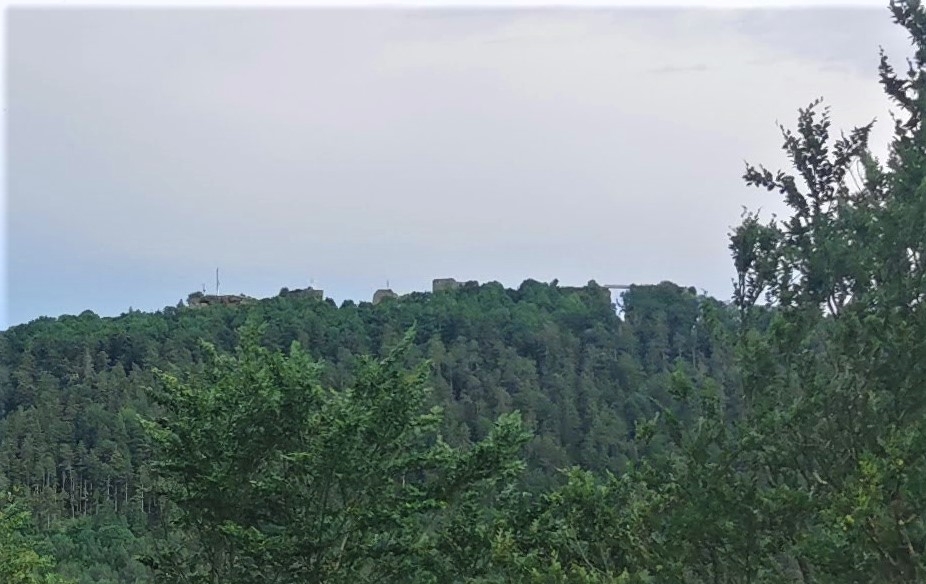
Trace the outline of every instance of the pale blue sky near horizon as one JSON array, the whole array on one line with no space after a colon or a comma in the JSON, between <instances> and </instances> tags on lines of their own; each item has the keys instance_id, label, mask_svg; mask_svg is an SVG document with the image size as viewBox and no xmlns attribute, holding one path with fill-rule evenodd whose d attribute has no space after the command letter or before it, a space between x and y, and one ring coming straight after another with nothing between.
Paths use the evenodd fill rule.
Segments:
<instances>
[{"instance_id":1,"label":"pale blue sky near horizon","mask_svg":"<svg viewBox=\"0 0 926 584\"><path fill-rule=\"evenodd\" d=\"M888 136L887 104L877 83L878 45L903 64L909 44L884 9L835 9L798 11L504 10L433 11L371 10L15 10L7 14L7 303L2 328L45 315L75 314L87 309L106 316L173 305L204 284L211 290L219 266L223 292L265 296L313 282L336 300L366 300L387 281L399 293L429 288L432 277L452 277L517 285L526 278L571 284L675 281L727 298L732 274L725 236L744 206L777 210L775 197L742 184L743 160L782 166L776 122L791 124L798 109L820 95L832 106L836 129L878 118L876 145Z\"/></svg>"}]
</instances>

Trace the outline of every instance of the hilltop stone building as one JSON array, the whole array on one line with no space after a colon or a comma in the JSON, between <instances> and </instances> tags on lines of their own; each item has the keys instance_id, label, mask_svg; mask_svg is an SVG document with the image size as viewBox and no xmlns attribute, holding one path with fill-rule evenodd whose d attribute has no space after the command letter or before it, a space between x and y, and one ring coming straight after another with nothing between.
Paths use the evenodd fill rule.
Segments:
<instances>
[{"instance_id":1,"label":"hilltop stone building","mask_svg":"<svg viewBox=\"0 0 926 584\"><path fill-rule=\"evenodd\" d=\"M372 304L376 305L383 301L387 299L394 299L398 298L398 294L390 289L378 289L374 294L372 300Z\"/></svg>"},{"instance_id":2,"label":"hilltop stone building","mask_svg":"<svg viewBox=\"0 0 926 584\"><path fill-rule=\"evenodd\" d=\"M462 284L454 279L452 278L440 278L432 280L432 292L435 293L443 291L458 289Z\"/></svg>"}]
</instances>

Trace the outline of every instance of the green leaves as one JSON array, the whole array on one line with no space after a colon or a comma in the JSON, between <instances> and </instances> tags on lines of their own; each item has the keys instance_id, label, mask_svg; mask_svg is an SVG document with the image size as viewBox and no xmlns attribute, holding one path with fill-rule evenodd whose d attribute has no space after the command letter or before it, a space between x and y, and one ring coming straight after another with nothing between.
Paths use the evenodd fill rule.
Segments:
<instances>
[{"instance_id":1,"label":"green leaves","mask_svg":"<svg viewBox=\"0 0 926 584\"><path fill-rule=\"evenodd\" d=\"M30 513L6 497L3 505L0 509L0 582L11 584L67 584L66 580L54 574L54 559L37 551L38 539L29 535L32 530Z\"/></svg>"},{"instance_id":2,"label":"green leaves","mask_svg":"<svg viewBox=\"0 0 926 584\"><path fill-rule=\"evenodd\" d=\"M788 219L763 225L750 214L730 238L738 278L736 301L745 316L756 314L759 295L764 292L775 315L768 329L755 328L755 319L747 319L737 347L746 407L735 426L741 430L713 443L740 469L730 480L753 479L756 511L788 520L754 524L747 514L720 511L717 521L730 520L741 530L757 524L756 537L772 545L754 560L772 569L785 557L792 576L806 582L915 582L926 577L923 519L926 514L923 477L926 472L926 405L920 362L926 322L919 303L925 281L919 250L925 249L923 222L926 143L919 123L923 110L923 58L926 54L926 15L920 2L891 2L895 20L907 29L915 43L916 57L906 79L900 79L884 58L881 63L882 85L908 116L907 123L898 123L888 166L882 170L866 151L871 123L831 142L829 111L817 112L819 101L800 111L796 132L784 129L784 149L793 164L795 175L748 166L745 182L779 193L792 211ZM860 181L855 175L860 166L865 175Z\"/></svg>"},{"instance_id":3,"label":"green leaves","mask_svg":"<svg viewBox=\"0 0 926 584\"><path fill-rule=\"evenodd\" d=\"M420 578L451 522L450 517L478 497L489 496L495 484L512 481L521 467L517 454L528 438L516 413L501 417L487 437L466 452L449 447L436 432L441 420L438 410L427 410L426 367L407 372L401 365L413 337L414 330L382 360L363 360L350 387L338 391L320 386L318 366L295 343L287 355L260 347L258 331L245 329L237 356L231 359L213 355L204 372L181 382L163 374L160 391L152 393L168 414L151 425L151 436L160 446L158 470L168 486L164 493L179 510L174 526L196 543L197 554L160 575L165 581L199 572L229 583L268 579L279 582L368 582L384 575ZM421 567L409 562L419 557Z\"/></svg>"}]
</instances>

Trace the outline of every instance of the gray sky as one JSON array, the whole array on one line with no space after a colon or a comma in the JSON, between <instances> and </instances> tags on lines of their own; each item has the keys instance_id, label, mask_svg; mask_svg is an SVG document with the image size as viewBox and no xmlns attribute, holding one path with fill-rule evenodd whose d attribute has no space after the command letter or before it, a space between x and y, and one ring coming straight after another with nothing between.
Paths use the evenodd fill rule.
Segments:
<instances>
[{"instance_id":1,"label":"gray sky","mask_svg":"<svg viewBox=\"0 0 926 584\"><path fill-rule=\"evenodd\" d=\"M104 315L173 305L203 284L214 287L214 269L221 268L222 292L265 296L313 282L334 299L367 299L388 281L397 292L428 289L433 277L453 277L518 285L525 277L567 284L679 282L728 298L732 272L725 236L745 206L778 210L776 198L742 184L743 160L782 166L776 121L792 124L798 108L821 95L833 109L837 128L880 118L875 140L887 140L887 103L876 80L879 43L902 64L908 44L884 9L829 9L785 11L623 10L162 10L26 10L8 13L8 324L90 309Z\"/></svg>"}]
</instances>

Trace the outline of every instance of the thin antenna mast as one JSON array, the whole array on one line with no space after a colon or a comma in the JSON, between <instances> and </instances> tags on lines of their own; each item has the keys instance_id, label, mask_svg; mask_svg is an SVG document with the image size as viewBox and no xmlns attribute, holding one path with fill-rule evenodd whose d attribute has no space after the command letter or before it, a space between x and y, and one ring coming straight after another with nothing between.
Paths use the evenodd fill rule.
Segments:
<instances>
[{"instance_id":1,"label":"thin antenna mast","mask_svg":"<svg viewBox=\"0 0 926 584\"><path fill-rule=\"evenodd\" d=\"M219 269L217 266L216 271L216 295L220 294L219 293Z\"/></svg>"}]
</instances>

